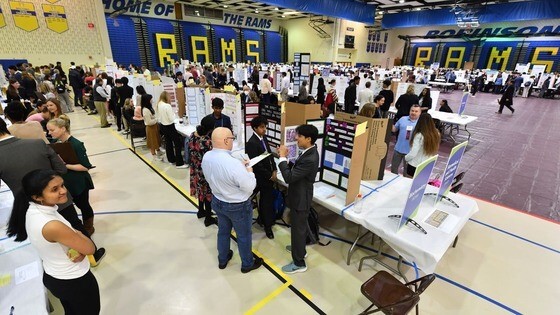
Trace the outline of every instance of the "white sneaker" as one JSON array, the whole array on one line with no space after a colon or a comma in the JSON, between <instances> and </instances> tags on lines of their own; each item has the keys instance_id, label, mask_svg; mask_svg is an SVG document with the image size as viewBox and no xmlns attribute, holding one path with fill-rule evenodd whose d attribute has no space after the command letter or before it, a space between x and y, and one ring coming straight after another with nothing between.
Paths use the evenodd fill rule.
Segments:
<instances>
[{"instance_id":1,"label":"white sneaker","mask_svg":"<svg viewBox=\"0 0 560 315\"><path fill-rule=\"evenodd\" d=\"M184 165L176 166L177 169L184 169L188 168L188 165L186 164L182 164Z\"/></svg>"}]
</instances>

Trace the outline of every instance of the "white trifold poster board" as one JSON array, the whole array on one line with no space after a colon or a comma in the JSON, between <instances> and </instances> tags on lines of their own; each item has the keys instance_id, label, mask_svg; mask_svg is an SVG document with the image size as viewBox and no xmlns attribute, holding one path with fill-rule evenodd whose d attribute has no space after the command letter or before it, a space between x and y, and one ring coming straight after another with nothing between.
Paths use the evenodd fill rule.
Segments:
<instances>
[{"instance_id":1,"label":"white trifold poster board","mask_svg":"<svg viewBox=\"0 0 560 315\"><path fill-rule=\"evenodd\" d=\"M177 113L178 105L176 91L177 85L172 78L168 77L163 77L162 75L161 80L163 90L167 92L169 97L169 102L171 105L175 113Z\"/></svg>"},{"instance_id":2,"label":"white trifold poster board","mask_svg":"<svg viewBox=\"0 0 560 315\"><path fill-rule=\"evenodd\" d=\"M188 118L190 124L195 126L199 125L203 117L210 113L206 110L211 106L208 105L210 99L209 95L204 88L194 87L185 87L185 96L187 110L186 111Z\"/></svg>"},{"instance_id":3,"label":"white trifold poster board","mask_svg":"<svg viewBox=\"0 0 560 315\"><path fill-rule=\"evenodd\" d=\"M432 99L432 105L431 109L437 109L439 105L439 101L440 91L431 88L427 85L423 84L414 84L414 91L416 96L420 95L420 94L424 88L430 88L430 96ZM397 92L395 96L394 101L396 103L398 99L401 95L405 94L407 90L409 85L413 83L399 83L397 88Z\"/></svg>"},{"instance_id":4,"label":"white trifold poster board","mask_svg":"<svg viewBox=\"0 0 560 315\"><path fill-rule=\"evenodd\" d=\"M236 142L241 146L244 146L245 142L245 137L243 115L241 107L241 101L239 95L235 95L228 93L210 93L210 100L216 98L221 98L224 102L224 108L221 113L229 116L231 120L233 131L233 133L237 138ZM208 114L214 112L211 108L211 101L210 101L209 108L207 107Z\"/></svg>"}]
</instances>

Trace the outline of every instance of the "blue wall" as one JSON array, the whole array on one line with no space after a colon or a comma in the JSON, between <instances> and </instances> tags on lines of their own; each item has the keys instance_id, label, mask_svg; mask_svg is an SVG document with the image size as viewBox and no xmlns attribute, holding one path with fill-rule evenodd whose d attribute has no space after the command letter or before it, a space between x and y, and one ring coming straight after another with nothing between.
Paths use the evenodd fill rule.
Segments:
<instances>
[{"instance_id":1,"label":"blue wall","mask_svg":"<svg viewBox=\"0 0 560 315\"><path fill-rule=\"evenodd\" d=\"M106 17L108 32L113 58L118 64L124 64L127 68L129 64L141 65L141 61L140 57L139 48L133 21L131 17L121 15L114 19Z\"/></svg>"}]
</instances>

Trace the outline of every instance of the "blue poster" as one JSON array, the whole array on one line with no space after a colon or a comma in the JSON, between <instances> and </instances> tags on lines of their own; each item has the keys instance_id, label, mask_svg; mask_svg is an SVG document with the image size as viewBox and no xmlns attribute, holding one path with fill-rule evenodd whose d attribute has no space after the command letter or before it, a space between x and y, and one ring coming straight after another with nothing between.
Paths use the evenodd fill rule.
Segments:
<instances>
[{"instance_id":1,"label":"blue poster","mask_svg":"<svg viewBox=\"0 0 560 315\"><path fill-rule=\"evenodd\" d=\"M436 162L438 155L434 155L417 166L412 183L410 191L408 195L406 204L400 221L398 227L397 231L401 229L407 222L409 218L413 218L416 214L422 200L427 185L431 174Z\"/></svg>"},{"instance_id":2,"label":"blue poster","mask_svg":"<svg viewBox=\"0 0 560 315\"><path fill-rule=\"evenodd\" d=\"M436 199L436 203L441 201L442 197L448 194L452 184L454 178L457 172L458 166L468 145L468 141L466 141L453 147L450 153L446 168L443 177L441 185Z\"/></svg>"},{"instance_id":3,"label":"blue poster","mask_svg":"<svg viewBox=\"0 0 560 315\"><path fill-rule=\"evenodd\" d=\"M468 98L469 94L469 92L464 92L464 93L461 99L460 107L458 113L459 116L461 116L464 112L466 108Z\"/></svg>"}]
</instances>

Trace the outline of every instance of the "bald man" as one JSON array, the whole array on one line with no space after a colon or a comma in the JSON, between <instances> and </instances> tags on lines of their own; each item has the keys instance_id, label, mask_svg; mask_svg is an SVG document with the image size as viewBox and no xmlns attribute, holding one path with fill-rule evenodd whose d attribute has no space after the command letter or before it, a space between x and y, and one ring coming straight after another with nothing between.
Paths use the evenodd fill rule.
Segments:
<instances>
[{"instance_id":1,"label":"bald man","mask_svg":"<svg viewBox=\"0 0 560 315\"><path fill-rule=\"evenodd\" d=\"M242 263L241 268L241 273L247 273L260 267L263 262L262 258L252 255L252 204L250 198L256 186L256 179L252 169L248 165L248 161L243 162L231 156L231 152L235 138L229 128L219 127L212 132L212 141L213 149L204 155L202 163L202 169L205 177L211 187L213 196L211 204L218 217L218 233L217 242L219 269L225 269L234 252L230 249L230 236L232 228L236 230L238 247Z\"/></svg>"}]
</instances>

